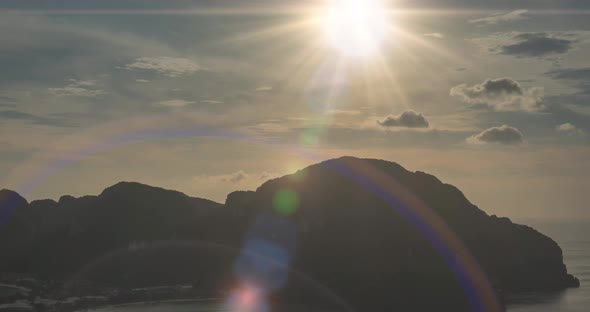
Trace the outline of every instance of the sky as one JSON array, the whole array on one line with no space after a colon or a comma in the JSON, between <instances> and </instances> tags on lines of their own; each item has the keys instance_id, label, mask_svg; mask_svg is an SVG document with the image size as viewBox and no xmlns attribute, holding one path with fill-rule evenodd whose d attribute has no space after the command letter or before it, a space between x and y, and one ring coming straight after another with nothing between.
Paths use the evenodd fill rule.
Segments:
<instances>
[{"instance_id":1,"label":"sky","mask_svg":"<svg viewBox=\"0 0 590 312\"><path fill-rule=\"evenodd\" d=\"M231 190L253 190L268 179L288 174L322 160L346 155L391 160L413 171L425 171L462 190L471 201L490 214L519 218L590 218L587 196L590 192L590 49L590 2L582 0L534 0L492 1L477 0L269 1L160 1L104 0L33 1L2 0L0 8L0 188L15 189L29 200L74 195L98 194L106 187L120 181L136 181L222 202Z\"/></svg>"}]
</instances>

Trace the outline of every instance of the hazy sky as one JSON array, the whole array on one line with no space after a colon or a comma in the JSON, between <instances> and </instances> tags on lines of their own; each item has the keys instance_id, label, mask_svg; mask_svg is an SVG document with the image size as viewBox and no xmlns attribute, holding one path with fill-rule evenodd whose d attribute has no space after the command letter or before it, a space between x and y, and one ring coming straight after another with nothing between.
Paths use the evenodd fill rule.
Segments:
<instances>
[{"instance_id":1,"label":"hazy sky","mask_svg":"<svg viewBox=\"0 0 590 312\"><path fill-rule=\"evenodd\" d=\"M445 0L391 1L375 4L388 9L372 17L375 7L358 7L369 15L333 18L343 6L350 6L355 0L329 1L143 1L121 0L91 1L35 1L5 0L0 2L0 188L14 189L30 199L99 193L103 188L122 180L137 181L223 202L227 193L239 189L254 189L267 179L292 172L321 160L346 155L380 158L397 162L411 170L426 171L462 189L471 201L487 212L512 217L590 217L588 204L590 165L590 1L582 0Z\"/></svg>"}]
</instances>

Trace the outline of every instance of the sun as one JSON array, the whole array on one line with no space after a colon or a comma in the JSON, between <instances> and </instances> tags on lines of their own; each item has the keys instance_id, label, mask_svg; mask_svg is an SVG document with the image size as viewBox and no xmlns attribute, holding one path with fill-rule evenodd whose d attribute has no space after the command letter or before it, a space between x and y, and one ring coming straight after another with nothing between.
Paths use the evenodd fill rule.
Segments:
<instances>
[{"instance_id":1,"label":"sun","mask_svg":"<svg viewBox=\"0 0 590 312\"><path fill-rule=\"evenodd\" d=\"M329 46L333 48L344 55L354 57L366 57L379 52L381 47L389 33L390 25L386 7L383 0L326 0L326 6L321 17L321 26Z\"/></svg>"}]
</instances>

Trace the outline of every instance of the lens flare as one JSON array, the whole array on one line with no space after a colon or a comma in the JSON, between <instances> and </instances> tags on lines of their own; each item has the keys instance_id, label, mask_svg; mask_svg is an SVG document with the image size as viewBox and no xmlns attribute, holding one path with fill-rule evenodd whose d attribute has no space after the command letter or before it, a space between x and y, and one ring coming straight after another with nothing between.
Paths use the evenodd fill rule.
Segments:
<instances>
[{"instance_id":1,"label":"lens flare","mask_svg":"<svg viewBox=\"0 0 590 312\"><path fill-rule=\"evenodd\" d=\"M238 302L241 307L248 308L252 307L255 304L257 300L257 292L254 288L250 287L243 287L242 289L238 290L237 296Z\"/></svg>"},{"instance_id":2,"label":"lens flare","mask_svg":"<svg viewBox=\"0 0 590 312\"><path fill-rule=\"evenodd\" d=\"M298 194L294 191L289 189L284 189L279 191L274 195L273 200L273 205L276 211L282 215L287 216L291 215L296 212L299 206L299 198Z\"/></svg>"},{"instance_id":3,"label":"lens flare","mask_svg":"<svg viewBox=\"0 0 590 312\"><path fill-rule=\"evenodd\" d=\"M227 307L223 310L241 312L267 312L270 310L268 308L261 290L252 285L245 284L233 290Z\"/></svg>"}]
</instances>

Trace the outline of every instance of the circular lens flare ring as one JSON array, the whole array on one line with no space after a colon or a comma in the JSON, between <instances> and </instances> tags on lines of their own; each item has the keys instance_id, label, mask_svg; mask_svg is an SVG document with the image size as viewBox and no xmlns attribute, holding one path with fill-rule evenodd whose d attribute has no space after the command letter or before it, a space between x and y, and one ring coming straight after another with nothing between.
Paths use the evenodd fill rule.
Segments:
<instances>
[{"instance_id":1,"label":"circular lens flare ring","mask_svg":"<svg viewBox=\"0 0 590 312\"><path fill-rule=\"evenodd\" d=\"M325 11L322 15L322 27L327 40L330 45L342 54L355 57L365 57L379 51L382 44L388 34L389 26L389 20L386 6L382 0L328 0Z\"/></svg>"}]
</instances>

